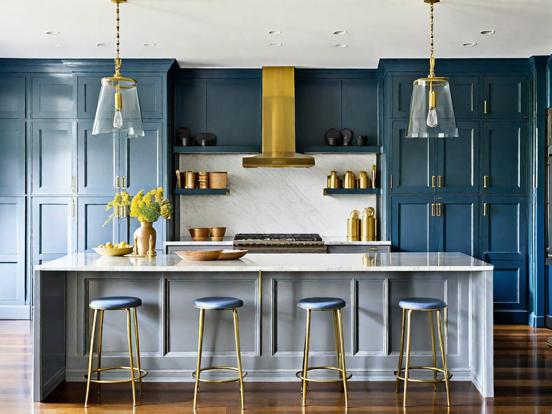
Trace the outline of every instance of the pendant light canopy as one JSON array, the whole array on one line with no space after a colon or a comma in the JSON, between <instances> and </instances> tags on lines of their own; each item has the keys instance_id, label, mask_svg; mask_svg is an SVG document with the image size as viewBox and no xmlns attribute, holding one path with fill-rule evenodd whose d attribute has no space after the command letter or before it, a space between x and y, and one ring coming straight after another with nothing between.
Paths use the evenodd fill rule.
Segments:
<instances>
[{"instance_id":1,"label":"pendant light canopy","mask_svg":"<svg viewBox=\"0 0 552 414\"><path fill-rule=\"evenodd\" d=\"M427 78L421 78L414 81L411 103L410 114L410 119L406 138L426 138L435 137L439 138L458 137L459 135L455 119L454 111L449 83L447 78L435 76L434 37L434 5L440 0L423 0L430 5L430 70Z\"/></svg>"},{"instance_id":2,"label":"pendant light canopy","mask_svg":"<svg viewBox=\"0 0 552 414\"><path fill-rule=\"evenodd\" d=\"M122 75L121 70L121 60L119 54L120 41L119 14L119 9L120 3L126 2L126 0L112 0L116 5L116 56L114 60L115 66L115 72L113 76L102 78L101 84L102 84L93 128L92 135L96 135L106 133L126 133L129 138L144 136L144 132L137 88L137 82L133 79Z\"/></svg>"}]
</instances>

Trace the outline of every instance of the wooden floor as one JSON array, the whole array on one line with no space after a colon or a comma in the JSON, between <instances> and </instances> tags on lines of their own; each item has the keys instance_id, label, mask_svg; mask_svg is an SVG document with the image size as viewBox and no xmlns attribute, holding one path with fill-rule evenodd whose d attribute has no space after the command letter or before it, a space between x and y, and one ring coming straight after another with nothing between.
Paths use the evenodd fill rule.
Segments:
<instances>
[{"instance_id":1,"label":"wooden floor","mask_svg":"<svg viewBox=\"0 0 552 414\"><path fill-rule=\"evenodd\" d=\"M524 326L500 326L495 329L495 382L496 398L487 400L482 399L470 383L453 383L452 390L453 407L446 409L443 389L434 394L431 386L415 384L410 386L410 406L403 410L392 382L350 382L350 413L436 414L440 413L483 414L500 413L523 414L550 413L552 409L552 350L544 343L552 331L542 329L534 330ZM84 384L72 383L61 385L46 403L33 404L31 398L32 360L31 330L28 322L0 321L0 414L39 413L156 413L192 413L192 385L188 383L145 383L142 405L132 410L128 385L104 386L100 399L97 394L93 395L91 408L83 410ZM342 395L334 385L314 385L309 388L310 404L305 410L301 409L297 383L256 384L246 383L246 413L344 413ZM239 413L239 395L236 384L215 385L205 384L202 389L198 413L213 414Z\"/></svg>"}]
</instances>

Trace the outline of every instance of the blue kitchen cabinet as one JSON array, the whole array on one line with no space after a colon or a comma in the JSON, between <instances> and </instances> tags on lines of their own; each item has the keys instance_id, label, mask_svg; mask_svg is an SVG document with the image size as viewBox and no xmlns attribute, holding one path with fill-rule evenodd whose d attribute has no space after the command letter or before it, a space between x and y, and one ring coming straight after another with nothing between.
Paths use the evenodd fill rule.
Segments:
<instances>
[{"instance_id":1,"label":"blue kitchen cabinet","mask_svg":"<svg viewBox=\"0 0 552 414\"><path fill-rule=\"evenodd\" d=\"M76 184L75 166L76 140L76 124L71 121L34 121L32 125L32 150L31 154L32 166L32 192L36 194L51 195L70 194L74 192Z\"/></svg>"},{"instance_id":2,"label":"blue kitchen cabinet","mask_svg":"<svg viewBox=\"0 0 552 414\"><path fill-rule=\"evenodd\" d=\"M431 139L436 148L434 152L433 162L434 166L433 170L436 177L435 181L437 193L475 193L479 191L479 178L478 174L479 170L479 139L478 122L470 121L458 121L457 125L459 132L459 138Z\"/></svg>"},{"instance_id":3,"label":"blue kitchen cabinet","mask_svg":"<svg viewBox=\"0 0 552 414\"><path fill-rule=\"evenodd\" d=\"M454 75L449 77L449 81L456 120L466 120L478 118L480 113L480 78L477 76L458 76Z\"/></svg>"},{"instance_id":4,"label":"blue kitchen cabinet","mask_svg":"<svg viewBox=\"0 0 552 414\"><path fill-rule=\"evenodd\" d=\"M92 136L93 120L78 120L77 137L78 142L77 155L78 177L78 195L105 195L115 192L115 187L114 178L117 174L120 142L120 138L111 134L103 134Z\"/></svg>"},{"instance_id":5,"label":"blue kitchen cabinet","mask_svg":"<svg viewBox=\"0 0 552 414\"><path fill-rule=\"evenodd\" d=\"M486 119L504 119L508 120L526 118L528 117L527 80L527 76L523 75L496 75L492 76L483 76L483 117Z\"/></svg>"},{"instance_id":6,"label":"blue kitchen cabinet","mask_svg":"<svg viewBox=\"0 0 552 414\"><path fill-rule=\"evenodd\" d=\"M101 88L101 75L77 75L77 117L81 119L86 118L94 118L95 116L97 105Z\"/></svg>"},{"instance_id":7,"label":"blue kitchen cabinet","mask_svg":"<svg viewBox=\"0 0 552 414\"><path fill-rule=\"evenodd\" d=\"M77 208L78 217L77 240L77 251L89 251L96 246L112 241L116 241L119 237L117 233L118 231L116 220L105 224L106 220L112 212L105 209L108 202L112 200L112 197L79 197Z\"/></svg>"},{"instance_id":8,"label":"blue kitchen cabinet","mask_svg":"<svg viewBox=\"0 0 552 414\"><path fill-rule=\"evenodd\" d=\"M392 147L391 190L394 194L399 193L431 193L435 190L432 188L431 178L435 175L434 154L435 148L434 139L406 138L406 134L408 125L403 121L395 121L392 125Z\"/></svg>"},{"instance_id":9,"label":"blue kitchen cabinet","mask_svg":"<svg viewBox=\"0 0 552 414\"><path fill-rule=\"evenodd\" d=\"M25 75L17 74L5 74L0 79L0 118L16 118L23 119L26 115L26 79Z\"/></svg>"},{"instance_id":10,"label":"blue kitchen cabinet","mask_svg":"<svg viewBox=\"0 0 552 414\"><path fill-rule=\"evenodd\" d=\"M392 196L391 201L391 211L392 245L396 250L404 252L423 252L434 251L436 246L435 235L432 225L432 203L434 203L433 195L429 194L428 195L408 196Z\"/></svg>"},{"instance_id":11,"label":"blue kitchen cabinet","mask_svg":"<svg viewBox=\"0 0 552 414\"><path fill-rule=\"evenodd\" d=\"M442 197L437 195L434 202L438 205L436 216L432 217L432 230L434 234L433 238L437 244L433 247L435 251L444 252L460 252L475 257L479 254L478 243L478 225L479 219L478 202L478 198L476 194L448 194Z\"/></svg>"},{"instance_id":12,"label":"blue kitchen cabinet","mask_svg":"<svg viewBox=\"0 0 552 414\"><path fill-rule=\"evenodd\" d=\"M527 323L528 311L527 247L527 218L528 214L526 196L487 195L482 197L480 217L481 229L480 236L481 250L480 257L495 266L494 277L495 320L499 322L520 323Z\"/></svg>"},{"instance_id":13,"label":"blue kitchen cabinet","mask_svg":"<svg viewBox=\"0 0 552 414\"><path fill-rule=\"evenodd\" d=\"M390 81L391 85L386 85L391 87L391 114L392 118L396 118L409 119L410 111L410 105L414 81L419 78L426 77L427 73L420 72L418 73L413 73L394 75L390 77Z\"/></svg>"},{"instance_id":14,"label":"blue kitchen cabinet","mask_svg":"<svg viewBox=\"0 0 552 414\"><path fill-rule=\"evenodd\" d=\"M481 173L480 180L483 193L521 194L526 192L527 186L527 150L529 139L526 122L510 121L490 121L484 123L481 139Z\"/></svg>"},{"instance_id":15,"label":"blue kitchen cabinet","mask_svg":"<svg viewBox=\"0 0 552 414\"><path fill-rule=\"evenodd\" d=\"M26 186L26 123L22 120L13 120L0 120L0 195L24 195Z\"/></svg>"},{"instance_id":16,"label":"blue kitchen cabinet","mask_svg":"<svg viewBox=\"0 0 552 414\"><path fill-rule=\"evenodd\" d=\"M74 118L75 114L74 83L73 75L69 74L41 74L31 76L31 86L32 118L39 119L39 118L54 119Z\"/></svg>"},{"instance_id":17,"label":"blue kitchen cabinet","mask_svg":"<svg viewBox=\"0 0 552 414\"><path fill-rule=\"evenodd\" d=\"M71 197L32 197L32 264L34 265L59 258L71 252L76 251L76 233L75 229L76 205L75 198Z\"/></svg>"},{"instance_id":18,"label":"blue kitchen cabinet","mask_svg":"<svg viewBox=\"0 0 552 414\"><path fill-rule=\"evenodd\" d=\"M27 286L25 274L25 268L26 256L25 252L26 240L26 206L25 197L0 197L0 228L2 228L2 237L0 237L0 319L28 319L30 315L27 299Z\"/></svg>"}]
</instances>

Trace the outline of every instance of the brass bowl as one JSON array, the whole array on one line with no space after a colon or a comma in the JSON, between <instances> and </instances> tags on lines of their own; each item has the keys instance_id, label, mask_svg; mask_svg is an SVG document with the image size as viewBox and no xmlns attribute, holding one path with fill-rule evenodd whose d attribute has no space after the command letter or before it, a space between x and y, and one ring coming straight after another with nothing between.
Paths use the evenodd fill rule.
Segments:
<instances>
[{"instance_id":1,"label":"brass bowl","mask_svg":"<svg viewBox=\"0 0 552 414\"><path fill-rule=\"evenodd\" d=\"M197 227L199 228L189 228L189 231L193 241L205 241L209 239L210 234L210 230L211 229L207 228Z\"/></svg>"},{"instance_id":2,"label":"brass bowl","mask_svg":"<svg viewBox=\"0 0 552 414\"><path fill-rule=\"evenodd\" d=\"M214 241L222 241L226 231L226 227L211 227L210 230L211 239Z\"/></svg>"},{"instance_id":3,"label":"brass bowl","mask_svg":"<svg viewBox=\"0 0 552 414\"><path fill-rule=\"evenodd\" d=\"M210 261L217 260L221 254L222 250L205 250L203 251L200 250L196 251L176 251L175 253L181 258L186 260L195 261Z\"/></svg>"}]
</instances>

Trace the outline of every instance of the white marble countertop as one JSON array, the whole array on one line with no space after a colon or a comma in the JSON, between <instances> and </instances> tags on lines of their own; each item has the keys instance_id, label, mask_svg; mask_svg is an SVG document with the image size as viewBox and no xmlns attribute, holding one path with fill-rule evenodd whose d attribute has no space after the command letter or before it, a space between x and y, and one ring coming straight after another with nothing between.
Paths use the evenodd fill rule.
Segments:
<instances>
[{"instance_id":1,"label":"white marble countertop","mask_svg":"<svg viewBox=\"0 0 552 414\"><path fill-rule=\"evenodd\" d=\"M401 253L349 254L252 254L235 261L213 261L197 262L184 260L175 255L158 255L156 259L100 256L94 253L75 253L34 267L37 271L64 271L139 272L256 272L260 271L289 272L342 272L421 271L491 271L493 266L472 257L459 253Z\"/></svg>"},{"instance_id":2,"label":"white marble countertop","mask_svg":"<svg viewBox=\"0 0 552 414\"><path fill-rule=\"evenodd\" d=\"M322 236L325 245L342 245L365 246L391 246L391 241L349 241L346 237L336 236ZM220 241L194 241L190 238L186 238L176 241L168 241L164 242L165 246L233 246L233 237L224 237L224 240Z\"/></svg>"}]
</instances>

